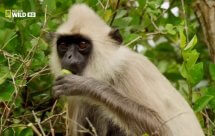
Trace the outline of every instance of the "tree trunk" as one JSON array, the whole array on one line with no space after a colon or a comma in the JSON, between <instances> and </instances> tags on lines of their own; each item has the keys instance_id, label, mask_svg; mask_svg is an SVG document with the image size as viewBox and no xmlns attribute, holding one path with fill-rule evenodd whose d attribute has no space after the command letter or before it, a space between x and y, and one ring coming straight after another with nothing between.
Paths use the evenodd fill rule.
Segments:
<instances>
[{"instance_id":1,"label":"tree trunk","mask_svg":"<svg viewBox=\"0 0 215 136\"><path fill-rule=\"evenodd\" d=\"M197 0L197 2L195 4L195 11L202 27L204 36L205 43L207 44L212 60L215 64L215 1L213 0Z\"/></svg>"}]
</instances>

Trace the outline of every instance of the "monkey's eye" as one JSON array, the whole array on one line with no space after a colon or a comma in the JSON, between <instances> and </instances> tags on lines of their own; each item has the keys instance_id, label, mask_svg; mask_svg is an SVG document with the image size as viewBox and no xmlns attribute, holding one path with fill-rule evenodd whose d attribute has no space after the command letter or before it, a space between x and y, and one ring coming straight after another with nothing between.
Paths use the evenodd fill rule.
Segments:
<instances>
[{"instance_id":1,"label":"monkey's eye","mask_svg":"<svg viewBox=\"0 0 215 136\"><path fill-rule=\"evenodd\" d=\"M88 46L88 43L84 41L83 41L79 43L78 47L80 51L81 51L85 50Z\"/></svg>"},{"instance_id":2,"label":"monkey's eye","mask_svg":"<svg viewBox=\"0 0 215 136\"><path fill-rule=\"evenodd\" d=\"M66 51L68 47L67 46L65 42L62 42L58 44L59 49L62 51Z\"/></svg>"}]
</instances>

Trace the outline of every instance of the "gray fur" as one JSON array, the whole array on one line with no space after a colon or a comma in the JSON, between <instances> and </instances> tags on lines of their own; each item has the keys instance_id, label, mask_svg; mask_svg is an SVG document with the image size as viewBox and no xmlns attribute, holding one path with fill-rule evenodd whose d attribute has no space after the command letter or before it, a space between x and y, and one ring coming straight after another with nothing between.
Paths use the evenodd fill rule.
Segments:
<instances>
[{"instance_id":1,"label":"gray fur","mask_svg":"<svg viewBox=\"0 0 215 136\"><path fill-rule=\"evenodd\" d=\"M105 106L110 111L115 114L116 118L122 122L126 122L125 128L129 128L130 133L137 135L143 134L144 132L153 135L157 136L158 135L167 136L167 127L163 124L161 119L157 113L148 107L143 106L125 97L118 93L112 86L100 81L96 80L92 78L87 78L82 76L72 75L68 75L66 76L62 76L57 79L53 88L53 93L56 98L61 95L70 96L81 96L88 97L92 99L92 101L96 101L100 105ZM104 125L105 127L107 124L102 123L102 121L98 123L98 126ZM91 110L87 107L85 110L86 114ZM98 129L99 132L102 132L101 129ZM99 117L96 113L94 116ZM95 122L95 118L93 118L93 122ZM89 107L93 109L93 106ZM94 114L92 111L90 114ZM85 117L80 117L83 119ZM106 129L102 131L107 131Z\"/></svg>"}]
</instances>

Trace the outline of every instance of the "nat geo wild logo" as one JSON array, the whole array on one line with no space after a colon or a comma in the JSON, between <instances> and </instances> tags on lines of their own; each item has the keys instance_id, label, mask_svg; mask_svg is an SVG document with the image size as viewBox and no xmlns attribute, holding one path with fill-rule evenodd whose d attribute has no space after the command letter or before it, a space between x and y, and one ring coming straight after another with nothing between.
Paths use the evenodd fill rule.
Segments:
<instances>
[{"instance_id":1,"label":"nat geo wild logo","mask_svg":"<svg viewBox=\"0 0 215 136\"><path fill-rule=\"evenodd\" d=\"M5 17L10 18L19 18L32 17L36 17L36 12L24 12L21 10L5 10Z\"/></svg>"}]
</instances>

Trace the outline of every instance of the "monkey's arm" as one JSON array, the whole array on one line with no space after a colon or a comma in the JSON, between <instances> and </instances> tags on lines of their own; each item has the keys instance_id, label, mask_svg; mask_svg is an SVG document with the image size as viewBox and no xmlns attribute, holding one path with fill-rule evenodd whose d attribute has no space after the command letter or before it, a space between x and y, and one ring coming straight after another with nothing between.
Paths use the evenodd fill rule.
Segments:
<instances>
[{"instance_id":1,"label":"monkey's arm","mask_svg":"<svg viewBox=\"0 0 215 136\"><path fill-rule=\"evenodd\" d=\"M161 136L165 128L160 118L157 114L156 112L145 106L139 104L123 96L116 91L112 86L100 81L96 80L92 78L88 78L80 76L74 75L68 75L64 76L58 77L53 88L53 93L55 97L57 97L61 95L70 96L85 96L93 99L100 102L127 124L128 129L135 129L134 132L139 132L139 134L143 134L143 132L147 132L148 134L159 133Z\"/></svg>"}]
</instances>

